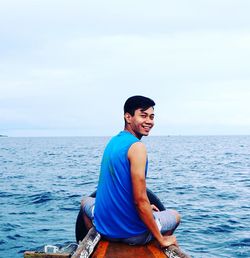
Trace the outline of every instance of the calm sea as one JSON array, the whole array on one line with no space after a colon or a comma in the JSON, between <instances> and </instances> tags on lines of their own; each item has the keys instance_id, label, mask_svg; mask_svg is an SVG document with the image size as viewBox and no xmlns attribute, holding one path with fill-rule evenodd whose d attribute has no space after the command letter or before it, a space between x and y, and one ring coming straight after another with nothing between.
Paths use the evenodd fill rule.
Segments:
<instances>
[{"instance_id":1,"label":"calm sea","mask_svg":"<svg viewBox=\"0 0 250 258\"><path fill-rule=\"evenodd\" d=\"M182 216L182 222L176 232L177 238L182 249L194 257L250 257L250 136L171 136L167 137L150 137L143 140L148 148L149 167L147 183L149 188L154 191L166 206L178 210ZM99 166L103 150L109 138L101 137L73 137L59 138L0 138L0 257L22 257L24 250L29 250L40 247L46 244L61 244L75 241L74 229L80 201L83 195L88 195L94 191L98 182Z\"/></svg>"}]
</instances>

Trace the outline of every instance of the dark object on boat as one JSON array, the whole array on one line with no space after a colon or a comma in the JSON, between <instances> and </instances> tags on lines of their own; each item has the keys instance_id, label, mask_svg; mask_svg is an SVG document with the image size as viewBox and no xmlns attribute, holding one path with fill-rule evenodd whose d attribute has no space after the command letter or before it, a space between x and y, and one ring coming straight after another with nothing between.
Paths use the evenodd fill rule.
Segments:
<instances>
[{"instance_id":1,"label":"dark object on boat","mask_svg":"<svg viewBox=\"0 0 250 258\"><path fill-rule=\"evenodd\" d=\"M75 234L77 243L82 240L86 235L88 233L88 229L87 231L83 218L83 213L81 207L77 217L75 228ZM158 197L149 189L147 189L147 195L151 204L153 204L161 211L165 210L165 208L164 206ZM89 196L92 197L96 197L96 191Z\"/></svg>"}]
</instances>

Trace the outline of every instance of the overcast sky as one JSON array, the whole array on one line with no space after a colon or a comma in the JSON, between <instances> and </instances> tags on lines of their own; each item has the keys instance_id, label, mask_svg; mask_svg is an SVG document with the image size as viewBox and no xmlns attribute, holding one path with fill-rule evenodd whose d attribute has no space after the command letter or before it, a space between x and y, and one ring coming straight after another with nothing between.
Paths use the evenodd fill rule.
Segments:
<instances>
[{"instance_id":1,"label":"overcast sky","mask_svg":"<svg viewBox=\"0 0 250 258\"><path fill-rule=\"evenodd\" d=\"M156 103L155 112L155 126L151 135L183 135L250 134L250 0L202 0L150 1L146 0L126 1L108 0L104 1L86 0L72 1L54 0L7 0L0 3L0 133L12 136L59 136L112 135L123 129L123 103L131 95L145 95L154 99Z\"/></svg>"}]
</instances>

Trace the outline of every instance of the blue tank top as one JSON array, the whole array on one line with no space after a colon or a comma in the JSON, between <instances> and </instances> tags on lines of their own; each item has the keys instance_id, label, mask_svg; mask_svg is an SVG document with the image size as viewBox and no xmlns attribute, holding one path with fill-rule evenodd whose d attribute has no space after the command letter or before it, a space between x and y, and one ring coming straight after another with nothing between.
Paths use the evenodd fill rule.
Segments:
<instances>
[{"instance_id":1,"label":"blue tank top","mask_svg":"<svg viewBox=\"0 0 250 258\"><path fill-rule=\"evenodd\" d=\"M94 213L94 223L98 232L109 238L127 238L141 234L147 231L147 228L140 218L136 209L133 198L133 194L130 170L130 164L127 155L128 151L132 144L140 140L127 131L121 131L118 135L113 137L107 145L102 158L101 169L97 191ZM147 170L147 164L146 166L146 172Z\"/></svg>"}]
</instances>

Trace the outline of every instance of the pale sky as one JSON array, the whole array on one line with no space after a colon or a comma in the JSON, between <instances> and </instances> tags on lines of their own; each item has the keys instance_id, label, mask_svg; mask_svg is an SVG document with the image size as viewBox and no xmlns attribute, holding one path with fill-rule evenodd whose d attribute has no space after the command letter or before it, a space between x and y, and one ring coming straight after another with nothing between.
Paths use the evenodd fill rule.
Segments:
<instances>
[{"instance_id":1,"label":"pale sky","mask_svg":"<svg viewBox=\"0 0 250 258\"><path fill-rule=\"evenodd\" d=\"M51 0L5 0L0 3L0 134L11 136L90 136L113 135L123 129L123 105L126 99L133 95L145 95L155 100L155 125L151 135L207 135L250 134L250 0L202 0L150 1L146 0L126 1L108 0L104 1L84 0L75 1Z\"/></svg>"}]
</instances>

